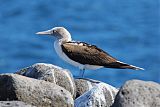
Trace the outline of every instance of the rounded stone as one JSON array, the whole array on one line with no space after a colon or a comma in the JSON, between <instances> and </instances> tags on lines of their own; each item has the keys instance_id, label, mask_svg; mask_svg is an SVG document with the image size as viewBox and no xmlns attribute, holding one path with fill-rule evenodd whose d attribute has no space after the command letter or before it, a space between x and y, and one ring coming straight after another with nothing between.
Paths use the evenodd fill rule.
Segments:
<instances>
[{"instance_id":1,"label":"rounded stone","mask_svg":"<svg viewBox=\"0 0 160 107\"><path fill-rule=\"evenodd\" d=\"M51 64L41 63L37 63L33 65L20 70L21 71L16 72L16 74L18 74L32 78L35 78L36 79L48 81L56 84L64 88L70 92L72 95L74 99L76 96L76 88L73 77L69 70L65 69L62 68Z\"/></svg>"},{"instance_id":2,"label":"rounded stone","mask_svg":"<svg viewBox=\"0 0 160 107\"><path fill-rule=\"evenodd\" d=\"M129 80L131 81L127 81L120 89L115 99L115 101L113 105L113 107L160 107L160 84L153 82L149 81L133 80Z\"/></svg>"}]
</instances>

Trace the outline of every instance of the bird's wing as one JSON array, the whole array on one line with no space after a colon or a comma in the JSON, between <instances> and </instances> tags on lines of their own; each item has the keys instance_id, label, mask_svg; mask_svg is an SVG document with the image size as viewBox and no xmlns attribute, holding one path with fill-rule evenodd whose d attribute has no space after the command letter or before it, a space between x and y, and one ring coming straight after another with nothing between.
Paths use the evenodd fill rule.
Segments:
<instances>
[{"instance_id":1,"label":"bird's wing","mask_svg":"<svg viewBox=\"0 0 160 107\"><path fill-rule=\"evenodd\" d=\"M96 65L101 66L107 66L109 64L117 61L116 59L112 57L107 53L100 49L94 45L90 45L86 43L82 42L67 42L63 44L62 45L62 49L65 54L71 59L82 64Z\"/></svg>"}]
</instances>

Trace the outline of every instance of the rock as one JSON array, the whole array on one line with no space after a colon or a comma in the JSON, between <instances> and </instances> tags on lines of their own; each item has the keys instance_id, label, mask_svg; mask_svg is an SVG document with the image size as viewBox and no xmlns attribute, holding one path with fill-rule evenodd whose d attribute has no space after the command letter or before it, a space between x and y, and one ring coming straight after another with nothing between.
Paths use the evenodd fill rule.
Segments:
<instances>
[{"instance_id":1,"label":"rock","mask_svg":"<svg viewBox=\"0 0 160 107\"><path fill-rule=\"evenodd\" d=\"M40 107L44 106L61 107L73 107L74 103L72 96L69 91L53 83L47 82L42 80L38 80L30 78L16 74L0 74L0 101L11 101L15 100L22 101L28 104L34 105Z\"/></svg>"},{"instance_id":2,"label":"rock","mask_svg":"<svg viewBox=\"0 0 160 107\"><path fill-rule=\"evenodd\" d=\"M20 101L0 101L0 107L36 107L34 106L30 105Z\"/></svg>"},{"instance_id":3,"label":"rock","mask_svg":"<svg viewBox=\"0 0 160 107\"><path fill-rule=\"evenodd\" d=\"M101 83L103 82L99 83L96 83L98 84L91 89L83 94L75 100L75 107L110 107L114 101L114 99L116 95L116 94L118 91L117 89L105 83Z\"/></svg>"},{"instance_id":4,"label":"rock","mask_svg":"<svg viewBox=\"0 0 160 107\"><path fill-rule=\"evenodd\" d=\"M85 92L90 90L91 89L99 83L100 83L100 81L89 79L81 78L77 78L79 79L75 79L76 89L76 98L80 96L85 93Z\"/></svg>"},{"instance_id":5,"label":"rock","mask_svg":"<svg viewBox=\"0 0 160 107\"><path fill-rule=\"evenodd\" d=\"M29 67L23 69L15 73L18 74L29 77L41 80L49 81L50 82L55 83L60 86L64 88L70 92L73 96L74 99L76 96L76 89L73 77L71 73L67 70L65 69L61 69L63 68L50 64L41 63L37 63Z\"/></svg>"},{"instance_id":6,"label":"rock","mask_svg":"<svg viewBox=\"0 0 160 107\"><path fill-rule=\"evenodd\" d=\"M147 82L139 80L129 80L131 81L127 81L120 89L115 99L115 101L113 105L113 107L160 107L160 84L153 82Z\"/></svg>"}]
</instances>

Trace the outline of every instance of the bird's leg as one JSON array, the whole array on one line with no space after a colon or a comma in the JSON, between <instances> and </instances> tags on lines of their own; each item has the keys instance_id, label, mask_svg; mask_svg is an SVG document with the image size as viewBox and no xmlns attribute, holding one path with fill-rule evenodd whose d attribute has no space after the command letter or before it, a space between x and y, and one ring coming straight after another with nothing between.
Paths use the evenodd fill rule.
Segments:
<instances>
[{"instance_id":1,"label":"bird's leg","mask_svg":"<svg viewBox=\"0 0 160 107\"><path fill-rule=\"evenodd\" d=\"M85 69L80 69L79 77L80 76L82 79L84 76Z\"/></svg>"}]
</instances>

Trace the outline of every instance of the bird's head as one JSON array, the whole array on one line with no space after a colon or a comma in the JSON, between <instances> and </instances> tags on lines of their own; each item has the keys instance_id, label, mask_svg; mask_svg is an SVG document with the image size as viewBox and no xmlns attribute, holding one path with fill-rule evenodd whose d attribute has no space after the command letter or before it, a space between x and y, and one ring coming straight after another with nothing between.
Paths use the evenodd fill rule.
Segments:
<instances>
[{"instance_id":1,"label":"bird's head","mask_svg":"<svg viewBox=\"0 0 160 107\"><path fill-rule=\"evenodd\" d=\"M56 37L58 39L63 39L69 41L71 41L71 36L69 32L63 27L55 27L49 30L38 32L35 34L42 35L48 35Z\"/></svg>"}]
</instances>

